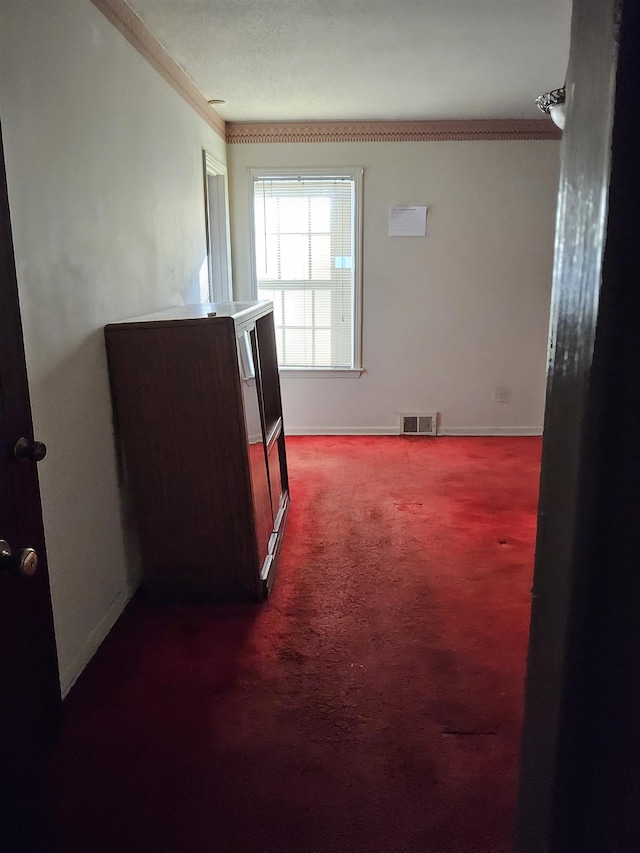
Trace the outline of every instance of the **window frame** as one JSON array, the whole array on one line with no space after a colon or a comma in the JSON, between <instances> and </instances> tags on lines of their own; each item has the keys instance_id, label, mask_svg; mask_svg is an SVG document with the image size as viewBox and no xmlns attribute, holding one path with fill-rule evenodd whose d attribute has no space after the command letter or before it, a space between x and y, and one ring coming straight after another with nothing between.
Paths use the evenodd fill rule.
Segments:
<instances>
[{"instance_id":1,"label":"window frame","mask_svg":"<svg viewBox=\"0 0 640 853\"><path fill-rule=\"evenodd\" d=\"M325 378L332 377L357 378L363 373L362 358L362 303L363 299L362 272L362 225L363 221L362 208L364 167L282 168L269 168L248 168L250 231L251 286L253 298L258 300L254 197L254 185L256 181L272 178L293 178L298 177L307 179L350 178L354 183L354 206L353 297L353 349L352 368L329 367L280 367L281 375L292 378Z\"/></svg>"}]
</instances>

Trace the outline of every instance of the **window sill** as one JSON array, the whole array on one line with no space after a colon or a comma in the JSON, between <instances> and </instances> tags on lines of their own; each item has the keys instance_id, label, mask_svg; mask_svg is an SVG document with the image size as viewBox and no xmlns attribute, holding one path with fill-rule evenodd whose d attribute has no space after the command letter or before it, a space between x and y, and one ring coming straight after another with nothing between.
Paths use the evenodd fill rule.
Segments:
<instances>
[{"instance_id":1,"label":"window sill","mask_svg":"<svg viewBox=\"0 0 640 853\"><path fill-rule=\"evenodd\" d=\"M281 378L306 379L318 379L335 378L352 379L359 378L365 370L362 368L353 368L349 369L337 368L291 368L281 367L280 372Z\"/></svg>"}]
</instances>

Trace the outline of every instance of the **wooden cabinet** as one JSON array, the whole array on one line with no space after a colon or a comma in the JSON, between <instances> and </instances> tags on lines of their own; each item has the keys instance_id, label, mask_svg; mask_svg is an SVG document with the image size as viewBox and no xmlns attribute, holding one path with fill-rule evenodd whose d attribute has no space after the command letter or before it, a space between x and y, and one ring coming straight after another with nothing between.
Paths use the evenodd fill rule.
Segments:
<instances>
[{"instance_id":1,"label":"wooden cabinet","mask_svg":"<svg viewBox=\"0 0 640 853\"><path fill-rule=\"evenodd\" d=\"M266 597L273 584L289 500L285 442L271 301L184 306L105 327L117 435L137 529L145 587L157 598L175 601L261 600Z\"/></svg>"}]
</instances>

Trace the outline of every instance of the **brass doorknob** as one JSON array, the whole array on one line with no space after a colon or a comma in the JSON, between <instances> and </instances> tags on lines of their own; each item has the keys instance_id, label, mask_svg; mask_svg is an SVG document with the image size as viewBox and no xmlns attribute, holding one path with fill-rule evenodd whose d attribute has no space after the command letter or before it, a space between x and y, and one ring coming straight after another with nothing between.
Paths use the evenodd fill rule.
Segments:
<instances>
[{"instance_id":1,"label":"brass doorknob","mask_svg":"<svg viewBox=\"0 0 640 853\"><path fill-rule=\"evenodd\" d=\"M14 455L16 459L28 459L33 462L39 462L46 456L47 450L46 445L42 442L30 440L22 436L17 442L14 448Z\"/></svg>"},{"instance_id":2,"label":"brass doorknob","mask_svg":"<svg viewBox=\"0 0 640 853\"><path fill-rule=\"evenodd\" d=\"M34 575L37 569L38 559L36 551L32 548L27 548L21 549L14 554L9 545L5 540L0 540L0 570L9 572L14 575L25 577L30 577Z\"/></svg>"}]
</instances>

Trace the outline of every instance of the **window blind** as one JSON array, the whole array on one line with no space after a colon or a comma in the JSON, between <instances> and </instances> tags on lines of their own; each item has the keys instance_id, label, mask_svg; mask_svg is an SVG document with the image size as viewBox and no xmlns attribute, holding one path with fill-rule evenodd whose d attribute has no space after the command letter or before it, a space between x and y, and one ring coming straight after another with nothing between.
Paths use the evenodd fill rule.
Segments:
<instances>
[{"instance_id":1,"label":"window blind","mask_svg":"<svg viewBox=\"0 0 640 853\"><path fill-rule=\"evenodd\" d=\"M349 177L312 176L314 177L254 178L254 208L256 272L259 298L273 300L278 355L280 366L298 368L351 368L354 363L354 298L355 180Z\"/></svg>"}]
</instances>

